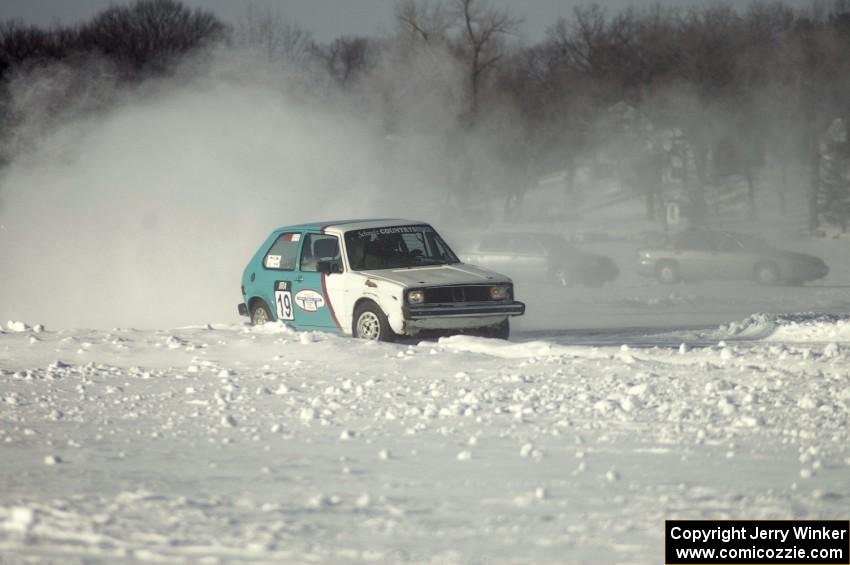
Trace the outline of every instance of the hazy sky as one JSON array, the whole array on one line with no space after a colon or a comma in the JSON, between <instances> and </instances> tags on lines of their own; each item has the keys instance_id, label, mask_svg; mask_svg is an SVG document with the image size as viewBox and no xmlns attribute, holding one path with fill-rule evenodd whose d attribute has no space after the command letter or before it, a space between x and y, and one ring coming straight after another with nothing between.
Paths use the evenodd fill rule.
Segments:
<instances>
[{"instance_id":1,"label":"hazy sky","mask_svg":"<svg viewBox=\"0 0 850 565\"><path fill-rule=\"evenodd\" d=\"M311 31L317 39L322 41L346 34L370 35L388 29L392 22L394 0L183 0L187 4L205 7L215 12L224 19L235 20L251 4L276 7L286 16L299 22ZM128 0L0 0L0 19L14 18L37 24L70 23L87 18L99 10L111 4L124 2ZM548 26L560 16L568 16L576 5L589 4L590 0L526 0L519 2L508 0L491 0L494 5L510 8L513 13L526 17L522 33L528 41L540 39ZM598 3L613 11L621 9L626 6L647 6L659 3L666 5L692 6L710 3L716 0L603 0ZM798 6L811 4L811 0L786 0L786 4ZM729 4L747 4L739 0L729 0Z\"/></svg>"}]
</instances>

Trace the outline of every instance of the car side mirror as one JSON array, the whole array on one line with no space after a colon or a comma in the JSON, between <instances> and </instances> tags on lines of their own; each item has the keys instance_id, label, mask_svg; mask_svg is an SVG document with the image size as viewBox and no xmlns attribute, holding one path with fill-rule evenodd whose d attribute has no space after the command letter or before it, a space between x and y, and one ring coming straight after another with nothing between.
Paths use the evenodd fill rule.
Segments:
<instances>
[{"instance_id":1,"label":"car side mirror","mask_svg":"<svg viewBox=\"0 0 850 565\"><path fill-rule=\"evenodd\" d=\"M341 271L340 264L335 261L319 261L317 264L317 272L327 275L340 273Z\"/></svg>"}]
</instances>

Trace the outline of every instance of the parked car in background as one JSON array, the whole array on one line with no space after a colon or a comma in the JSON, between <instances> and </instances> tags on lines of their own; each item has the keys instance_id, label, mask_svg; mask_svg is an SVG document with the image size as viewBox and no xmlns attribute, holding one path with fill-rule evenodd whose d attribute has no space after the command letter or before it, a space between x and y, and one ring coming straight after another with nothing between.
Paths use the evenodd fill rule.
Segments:
<instances>
[{"instance_id":1,"label":"parked car in background","mask_svg":"<svg viewBox=\"0 0 850 565\"><path fill-rule=\"evenodd\" d=\"M658 242L638 250L638 260L637 271L642 275L655 278L663 284L674 284L681 281L690 282L712 279L753 280L762 285L774 285L779 284L798 285L825 277L830 272L824 261L816 256L777 249L760 237L729 232L695 229L690 229L663 238Z\"/></svg>"},{"instance_id":2,"label":"parked car in background","mask_svg":"<svg viewBox=\"0 0 850 565\"><path fill-rule=\"evenodd\" d=\"M458 238L457 244L463 261L479 265L505 273L517 280L533 280L539 282L549 282L564 286L582 285L597 287L617 278L619 270L614 261L607 256L582 252L558 234L531 232L490 232L485 234Z\"/></svg>"},{"instance_id":3,"label":"parked car in background","mask_svg":"<svg viewBox=\"0 0 850 565\"><path fill-rule=\"evenodd\" d=\"M509 317L524 314L525 304L514 300L513 283L508 277L486 269L462 263L434 229L427 224L405 220L350 220L289 226L274 230L259 247L242 274L242 300L237 309L255 325L277 320L299 329L327 330L370 340L392 341L397 335L412 335L431 330L468 333L507 339L510 331Z\"/></svg>"}]
</instances>

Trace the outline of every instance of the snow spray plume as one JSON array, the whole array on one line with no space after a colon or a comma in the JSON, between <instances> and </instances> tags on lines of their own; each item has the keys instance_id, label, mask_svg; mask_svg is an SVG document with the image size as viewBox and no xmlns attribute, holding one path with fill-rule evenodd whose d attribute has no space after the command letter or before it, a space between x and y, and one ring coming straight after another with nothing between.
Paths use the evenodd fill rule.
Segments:
<instances>
[{"instance_id":1,"label":"snow spray plume","mask_svg":"<svg viewBox=\"0 0 850 565\"><path fill-rule=\"evenodd\" d=\"M39 121L37 109L29 108L19 130L22 136L37 132L32 149L18 154L2 176L2 297L0 303L1 316L42 321L52 325L147 326L234 320L241 269L262 239L272 228L290 222L369 213L380 138L346 114L294 100L265 78L273 73L232 53L218 53L205 69L184 70L175 76L117 96L119 101L98 115L80 114L49 130ZM15 85L15 100L32 100L34 90L47 91L43 79ZM66 90L54 84L55 100L41 95L40 105L59 103Z\"/></svg>"},{"instance_id":2,"label":"snow spray plume","mask_svg":"<svg viewBox=\"0 0 850 565\"><path fill-rule=\"evenodd\" d=\"M241 269L271 228L289 223L357 216L402 215L433 219L446 202L430 174L445 155L445 148L432 141L458 111L442 101L443 93L433 89L404 90L405 78L391 60L382 61L375 81L361 85L359 96L342 95L326 74L282 69L280 63L262 62L250 51L223 48L188 60L172 75L117 92L107 73L96 81L90 65L81 68L55 67L19 77L9 85L19 119L15 132L15 156L0 178L0 257L0 318L34 320L56 326L162 326L236 320ZM387 136L380 117L368 104L372 93L381 86L410 110L398 136ZM85 84L84 96L70 96L68 84ZM45 120L45 109L71 105L69 110L47 112L62 117ZM68 103L100 97L112 100L110 104ZM417 123L428 123L432 131L418 134Z\"/></svg>"}]
</instances>

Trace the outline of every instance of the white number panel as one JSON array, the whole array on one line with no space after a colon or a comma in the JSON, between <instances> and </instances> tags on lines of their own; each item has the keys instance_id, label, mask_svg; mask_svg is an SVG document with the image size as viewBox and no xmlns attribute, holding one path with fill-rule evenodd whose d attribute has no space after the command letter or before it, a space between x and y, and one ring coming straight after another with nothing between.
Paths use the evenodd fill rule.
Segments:
<instances>
[{"instance_id":1,"label":"white number panel","mask_svg":"<svg viewBox=\"0 0 850 565\"><path fill-rule=\"evenodd\" d=\"M288 290L277 290L275 293L275 299L277 310L277 316L279 320L294 320L294 313L291 292Z\"/></svg>"}]
</instances>

